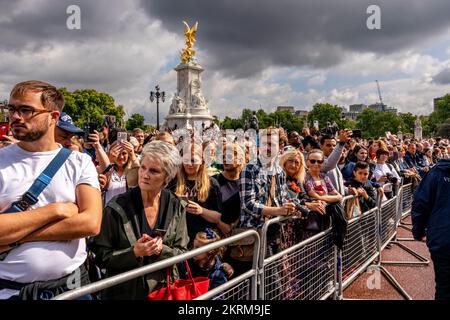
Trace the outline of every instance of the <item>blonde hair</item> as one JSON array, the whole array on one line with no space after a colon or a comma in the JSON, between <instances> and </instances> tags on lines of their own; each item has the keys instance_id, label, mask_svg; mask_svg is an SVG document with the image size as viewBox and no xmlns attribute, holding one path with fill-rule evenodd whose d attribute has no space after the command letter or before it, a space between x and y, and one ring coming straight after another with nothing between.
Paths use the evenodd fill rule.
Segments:
<instances>
[{"instance_id":1,"label":"blonde hair","mask_svg":"<svg viewBox=\"0 0 450 320\"><path fill-rule=\"evenodd\" d=\"M289 150L284 153L281 157L280 161L280 165L285 171L285 165L288 160L292 160L298 157L300 160L300 166L298 171L295 175L294 178L302 183L305 181L306 170L305 167L305 162L303 154L299 151L295 149L293 150Z\"/></svg>"},{"instance_id":2,"label":"blonde hair","mask_svg":"<svg viewBox=\"0 0 450 320\"><path fill-rule=\"evenodd\" d=\"M321 158L324 159L324 154L322 150L318 149L314 149L310 151L309 152L307 155L307 160L309 160L310 155L315 154L319 154L323 157Z\"/></svg>"},{"instance_id":3,"label":"blonde hair","mask_svg":"<svg viewBox=\"0 0 450 320\"><path fill-rule=\"evenodd\" d=\"M210 179L208 173L206 166L203 160L203 150L201 145L195 144L187 144L183 149L183 155L189 155L190 159L194 156L198 156L202 160L195 180L194 189L197 195L197 200L200 202L205 202L208 198L211 185ZM185 195L187 190L186 185L187 176L183 164L177 174L177 185L175 193L179 196Z\"/></svg>"}]
</instances>

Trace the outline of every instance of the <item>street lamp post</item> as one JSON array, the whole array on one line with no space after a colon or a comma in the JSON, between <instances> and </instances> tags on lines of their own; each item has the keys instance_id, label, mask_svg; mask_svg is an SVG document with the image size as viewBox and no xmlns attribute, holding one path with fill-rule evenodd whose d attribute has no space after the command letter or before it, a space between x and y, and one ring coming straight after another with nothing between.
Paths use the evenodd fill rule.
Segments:
<instances>
[{"instance_id":1,"label":"street lamp post","mask_svg":"<svg viewBox=\"0 0 450 320\"><path fill-rule=\"evenodd\" d=\"M152 103L155 99L156 97L157 111L157 129L159 132L159 99L160 101L160 98L163 103L165 100L165 93L164 91L160 92L160 88L159 85L156 85L155 88L155 92L153 91L150 92L150 100Z\"/></svg>"}]
</instances>

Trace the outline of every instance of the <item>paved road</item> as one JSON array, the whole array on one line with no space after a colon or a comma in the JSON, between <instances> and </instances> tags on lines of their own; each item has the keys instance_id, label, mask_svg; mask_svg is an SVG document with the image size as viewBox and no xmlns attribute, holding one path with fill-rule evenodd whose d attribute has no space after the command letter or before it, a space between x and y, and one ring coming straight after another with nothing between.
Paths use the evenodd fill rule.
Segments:
<instances>
[{"instance_id":1,"label":"paved road","mask_svg":"<svg viewBox=\"0 0 450 320\"><path fill-rule=\"evenodd\" d=\"M426 244L415 241L403 241L404 244L426 258L430 260L429 266L395 266L385 265L386 269L391 273L410 296L415 300L433 300L435 291L434 272L430 256ZM371 274L364 273L354 281L344 292L344 299L360 299L383 300L402 300L404 299L384 277L381 277L381 285L379 289L368 289L367 284L367 280ZM397 246L393 244L390 249L388 248L382 251L382 261L394 260L407 261L417 261L417 259ZM398 237L408 238L412 237L410 232L402 228L398 228ZM409 217L404 221L410 223Z\"/></svg>"}]
</instances>

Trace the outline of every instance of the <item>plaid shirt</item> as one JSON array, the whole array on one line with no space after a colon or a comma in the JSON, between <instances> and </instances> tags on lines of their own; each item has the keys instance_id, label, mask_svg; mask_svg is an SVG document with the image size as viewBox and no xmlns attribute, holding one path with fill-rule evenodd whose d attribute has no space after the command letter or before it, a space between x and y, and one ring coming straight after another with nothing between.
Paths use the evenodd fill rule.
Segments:
<instances>
[{"instance_id":1,"label":"plaid shirt","mask_svg":"<svg viewBox=\"0 0 450 320\"><path fill-rule=\"evenodd\" d=\"M242 208L240 222L241 220L241 227L251 228L254 227L261 227L264 223L262 211L269 198L271 186L272 177L275 173L275 195L271 206L281 207L283 204L283 199L287 199L286 180L286 175L278 163L278 159L275 159L272 168L264 168L261 163L259 157L257 163L248 163L241 173L240 180L240 195Z\"/></svg>"}]
</instances>

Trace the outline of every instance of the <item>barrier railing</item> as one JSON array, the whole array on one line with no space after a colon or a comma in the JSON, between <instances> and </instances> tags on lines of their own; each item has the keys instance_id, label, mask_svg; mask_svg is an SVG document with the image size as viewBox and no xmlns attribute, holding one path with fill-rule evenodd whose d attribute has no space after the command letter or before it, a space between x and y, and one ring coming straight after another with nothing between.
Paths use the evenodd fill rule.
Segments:
<instances>
[{"instance_id":1,"label":"barrier railing","mask_svg":"<svg viewBox=\"0 0 450 320\"><path fill-rule=\"evenodd\" d=\"M294 221L299 219L294 217L277 217L267 221L263 226L261 237L262 247L260 255L259 272L259 299L270 300L315 300L326 299L335 294L336 274L336 249L332 242L331 230L323 231L280 252L271 255L267 248L268 234L268 230L276 224L280 225Z\"/></svg>"},{"instance_id":2,"label":"barrier railing","mask_svg":"<svg viewBox=\"0 0 450 320\"><path fill-rule=\"evenodd\" d=\"M411 232L411 229L404 226L402 220L410 214L412 201L412 184L408 184L401 187L399 190L397 206L395 218L395 224L394 231L390 230L392 221L391 218L390 209L386 208L383 214L383 209L382 211L382 216L384 213L383 227L385 236L387 234L391 235L386 243L383 241L382 249L386 247L388 244L395 245L415 258L417 260L402 260L396 261L392 260L386 261L382 261L382 264L389 265L403 265L418 266L429 265L429 260L415 251L401 243L400 241L414 241L413 237L407 238L397 238L397 228L401 227ZM382 240L386 240L387 236Z\"/></svg>"},{"instance_id":3,"label":"barrier railing","mask_svg":"<svg viewBox=\"0 0 450 320\"><path fill-rule=\"evenodd\" d=\"M338 296L342 296L342 291L371 264L379 255L377 244L377 222L378 206L361 215L348 221L347 232L341 254L341 268L342 276L340 280L342 283Z\"/></svg>"},{"instance_id":4,"label":"barrier railing","mask_svg":"<svg viewBox=\"0 0 450 320\"><path fill-rule=\"evenodd\" d=\"M93 293L176 264L200 254L232 243L248 237L255 237L252 269L197 298L199 300L243 300L254 299L275 300L315 300L332 298L342 299L344 290L362 273L370 267L378 268L391 284L407 299L412 299L382 264L401 264L402 262L381 261L381 252L389 244L397 244L410 253L415 255L396 240L397 228L403 216L409 209L405 207L404 202L411 203L410 185L399 187L397 195L393 198L383 202L379 199L378 206L349 221L342 251L333 244L331 228L278 252L273 252L268 248L269 229L277 227L281 229L285 224L300 220L295 217L278 217L270 219L263 225L260 235L255 230L249 230L239 234L171 258L100 281L55 297L56 300L76 299L87 294ZM428 264L428 260L424 261L418 256L419 264ZM343 199L343 204L355 197L351 196ZM403 262L406 265L412 262Z\"/></svg>"},{"instance_id":5,"label":"barrier railing","mask_svg":"<svg viewBox=\"0 0 450 320\"><path fill-rule=\"evenodd\" d=\"M73 300L89 294L95 293L122 283L172 266L201 254L230 244L249 237L255 238L254 244L253 263L252 269L240 276L210 291L203 297L199 297L199 299L221 299L226 298L229 300L240 299L255 300L257 297L257 262L259 258L260 238L258 233L252 229L239 234L204 246L167 259L114 276L62 294L55 297L54 300Z\"/></svg>"}]
</instances>

